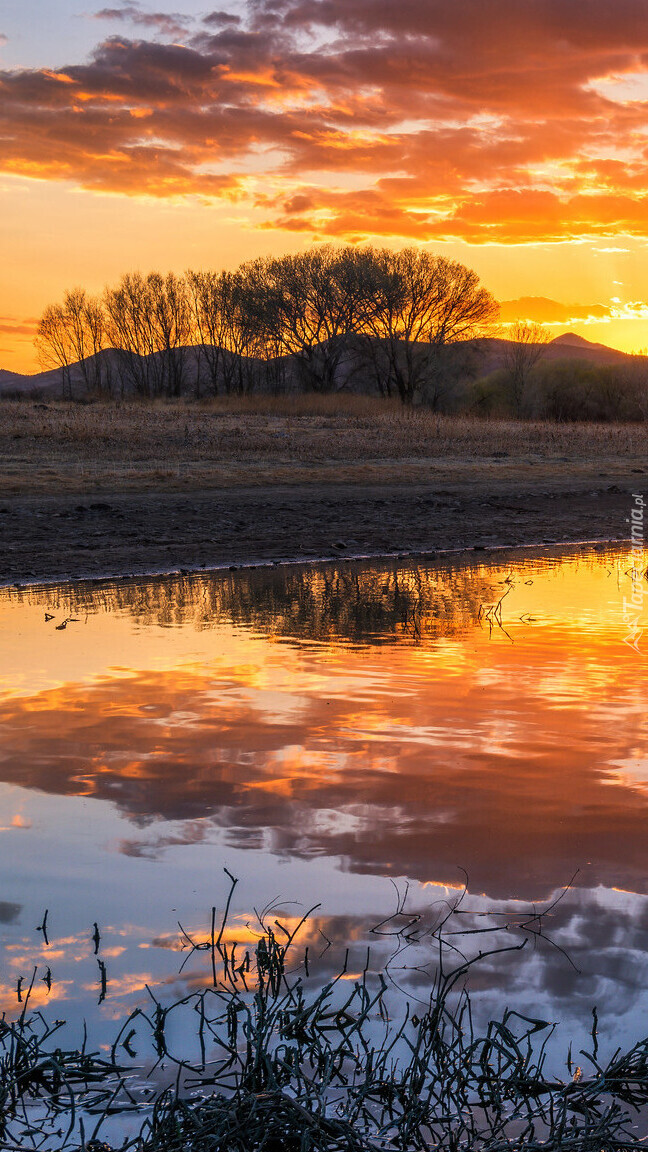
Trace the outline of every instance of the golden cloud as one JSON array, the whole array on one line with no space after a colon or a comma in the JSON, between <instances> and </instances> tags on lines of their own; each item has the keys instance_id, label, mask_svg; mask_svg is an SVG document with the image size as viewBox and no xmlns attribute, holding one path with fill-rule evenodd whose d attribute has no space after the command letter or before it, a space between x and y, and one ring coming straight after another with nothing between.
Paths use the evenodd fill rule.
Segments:
<instances>
[{"instance_id":1,"label":"golden cloud","mask_svg":"<svg viewBox=\"0 0 648 1152\"><path fill-rule=\"evenodd\" d=\"M463 0L452 7L437 0L409 0L396 6L384 0L282 0L281 4L250 0L245 20L214 12L183 44L114 36L100 43L89 63L55 69L0 71L2 167L5 171L131 195L225 197L249 195L270 226L352 239L366 234L468 242L527 243L648 234L648 144L642 100L618 100L618 77L643 75L637 61L648 52L648 12L642 0L619 0L611 14L607 0L539 0L512 8L506 0ZM183 21L128 4L98 14L171 34Z\"/></svg>"}]
</instances>

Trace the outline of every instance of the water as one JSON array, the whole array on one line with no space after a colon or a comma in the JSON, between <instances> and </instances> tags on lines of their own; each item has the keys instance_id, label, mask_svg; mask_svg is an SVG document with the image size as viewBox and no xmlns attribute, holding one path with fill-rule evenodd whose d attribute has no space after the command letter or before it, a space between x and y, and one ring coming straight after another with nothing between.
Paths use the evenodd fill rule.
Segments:
<instances>
[{"instance_id":1,"label":"water","mask_svg":"<svg viewBox=\"0 0 648 1152\"><path fill-rule=\"evenodd\" d=\"M485 962L473 977L474 994L489 1013L509 1005L560 1023L564 1046L587 1035L598 1004L602 1045L629 1045L643 1033L648 998L648 745L644 656L624 643L623 600L631 594L628 550L582 548L555 552L517 551L421 564L398 561L0 591L0 923L3 941L1 1009L16 1013L18 980L26 987L37 965L31 1002L80 1030L83 1017L98 1043L108 1045L123 1014L150 1001L146 985L169 997L209 983L209 963L203 950L185 960L178 920L193 940L207 939L211 906L222 907L229 885L224 867L238 878L229 933L244 944L254 937L255 910L270 906L289 923L318 903L305 937L333 969L350 942L352 969L371 940L373 967L385 966L394 943L367 933L394 909L408 882L408 906L429 919L468 886L465 908L476 915L492 908L520 917L528 907L547 905L571 885L524 951ZM398 982L413 996L426 993L425 942L394 964ZM91 932L96 921L108 980L104 1000ZM48 946L38 930L46 908Z\"/></svg>"}]
</instances>

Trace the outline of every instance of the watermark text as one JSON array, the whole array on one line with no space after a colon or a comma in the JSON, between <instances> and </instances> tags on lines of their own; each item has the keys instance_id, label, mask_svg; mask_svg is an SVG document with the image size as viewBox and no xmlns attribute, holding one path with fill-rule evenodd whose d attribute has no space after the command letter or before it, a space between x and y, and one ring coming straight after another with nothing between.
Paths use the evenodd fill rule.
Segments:
<instances>
[{"instance_id":1,"label":"watermark text","mask_svg":"<svg viewBox=\"0 0 648 1152\"><path fill-rule=\"evenodd\" d=\"M644 603L646 592L643 569L645 541L645 501L642 494L632 493L634 503L628 521L631 528L631 555L632 565L629 571L632 586L630 598L623 598L623 622L628 628L628 634L622 642L640 653L639 643L645 626L642 622Z\"/></svg>"}]
</instances>

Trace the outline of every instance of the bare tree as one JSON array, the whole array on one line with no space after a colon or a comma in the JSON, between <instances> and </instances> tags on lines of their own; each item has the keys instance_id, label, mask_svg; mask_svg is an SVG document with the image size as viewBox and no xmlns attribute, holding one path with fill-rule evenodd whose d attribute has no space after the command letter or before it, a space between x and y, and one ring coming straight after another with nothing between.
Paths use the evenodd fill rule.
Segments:
<instances>
[{"instance_id":1,"label":"bare tree","mask_svg":"<svg viewBox=\"0 0 648 1152\"><path fill-rule=\"evenodd\" d=\"M104 296L109 341L118 351L119 356L122 393L126 385L130 385L141 395L149 397L154 393L150 357L155 349L150 298L146 281L140 272L125 274L115 288L106 288Z\"/></svg>"},{"instance_id":2,"label":"bare tree","mask_svg":"<svg viewBox=\"0 0 648 1152\"><path fill-rule=\"evenodd\" d=\"M152 305L152 327L154 350L162 364L162 385L159 390L163 390L172 396L181 396L185 383L187 362L192 334L192 321L190 304L186 281L173 273L168 273L165 277L153 271L146 278L147 293Z\"/></svg>"},{"instance_id":3,"label":"bare tree","mask_svg":"<svg viewBox=\"0 0 648 1152\"><path fill-rule=\"evenodd\" d=\"M166 277L155 271L146 275L137 272L125 274L115 288L106 289L104 299L108 336L119 353L122 364L122 387L125 379L140 395L151 396L162 394L179 395L184 387L192 330L190 302L185 281L171 272Z\"/></svg>"},{"instance_id":4,"label":"bare tree","mask_svg":"<svg viewBox=\"0 0 648 1152\"><path fill-rule=\"evenodd\" d=\"M101 301L88 295L85 289L78 287L67 292L64 297L63 308L63 316L68 328L68 332L74 358L77 363L78 371L87 391L103 392L110 389L110 379L109 364L100 354L105 348L105 317Z\"/></svg>"},{"instance_id":5,"label":"bare tree","mask_svg":"<svg viewBox=\"0 0 648 1152\"><path fill-rule=\"evenodd\" d=\"M39 361L44 369L57 368L61 370L62 392L63 398L71 398L72 393L71 378L71 367L75 361L75 352L67 316L63 305L48 305L39 321L35 341L35 345Z\"/></svg>"},{"instance_id":6,"label":"bare tree","mask_svg":"<svg viewBox=\"0 0 648 1152\"><path fill-rule=\"evenodd\" d=\"M83 318L86 334L85 343L91 357L91 369L88 374L91 384L100 394L105 393L110 395L112 390L112 366L110 357L99 355L107 350L106 319L102 301L98 298L86 296L83 311Z\"/></svg>"},{"instance_id":7,"label":"bare tree","mask_svg":"<svg viewBox=\"0 0 648 1152\"><path fill-rule=\"evenodd\" d=\"M72 373L74 368L87 391L103 391L107 380L107 371L100 354L105 346L103 310L99 301L89 296L83 288L75 288L66 292L62 303L48 306L39 322L35 344L42 367L56 367L62 370L62 394L72 396Z\"/></svg>"},{"instance_id":8,"label":"bare tree","mask_svg":"<svg viewBox=\"0 0 648 1152\"><path fill-rule=\"evenodd\" d=\"M504 365L509 377L512 401L515 413L520 414L523 397L530 372L544 355L550 336L544 325L537 323L523 322L519 321L506 329L507 341L504 357Z\"/></svg>"},{"instance_id":9,"label":"bare tree","mask_svg":"<svg viewBox=\"0 0 648 1152\"><path fill-rule=\"evenodd\" d=\"M469 268L416 248L393 251L323 245L298 254L252 260L234 272L188 271L184 277L156 272L125 274L116 286L107 288L100 303L78 288L66 294L63 305L47 308L39 329L39 347L46 362L62 367L68 394L71 386L71 364L78 360L87 385L101 387L99 350L112 344L118 353L122 393L127 385L143 396L180 395L186 388L188 359L197 357L196 395L200 394L203 365L213 393L251 390L265 373L266 385L279 392L285 386L287 360L302 387L326 392L347 386L358 366L369 360L380 392L399 395L405 404L422 397L436 409L454 386L457 373L466 372L456 347L484 332L497 313L497 304Z\"/></svg>"},{"instance_id":10,"label":"bare tree","mask_svg":"<svg viewBox=\"0 0 648 1152\"><path fill-rule=\"evenodd\" d=\"M480 284L475 272L461 264L419 249L407 248L395 253L388 250L371 251L374 284L373 297L365 313L364 331L380 343L378 351L374 348L371 356L382 358L385 377L384 390L389 394L395 389L404 403L412 403L417 394L437 409L451 380L446 353L448 347L461 341L469 341L484 333L494 321L499 311L496 301Z\"/></svg>"},{"instance_id":11,"label":"bare tree","mask_svg":"<svg viewBox=\"0 0 648 1152\"><path fill-rule=\"evenodd\" d=\"M253 306L244 271L234 272L187 272L186 278L193 308L194 323L199 342L198 349L199 374L202 360L206 364L211 390L216 395L222 388L226 393L250 391L258 381L260 361L266 350L257 315L258 309Z\"/></svg>"},{"instance_id":12,"label":"bare tree","mask_svg":"<svg viewBox=\"0 0 648 1152\"><path fill-rule=\"evenodd\" d=\"M339 371L342 361L349 354L348 337L360 331L366 311L361 271L362 261L354 250L327 245L300 253L279 258L256 259L241 268L246 310L252 318L259 340L266 347L276 341L277 350L296 359L301 383L306 387L318 391L330 391L339 386Z\"/></svg>"},{"instance_id":13,"label":"bare tree","mask_svg":"<svg viewBox=\"0 0 648 1152\"><path fill-rule=\"evenodd\" d=\"M193 314L193 323L196 340L195 351L197 365L196 386L196 395L200 393L203 361L209 380L210 390L214 395L218 394L222 378L221 366L223 349L222 312L222 301L220 287L220 274L209 271L196 271L188 270L185 277Z\"/></svg>"}]
</instances>

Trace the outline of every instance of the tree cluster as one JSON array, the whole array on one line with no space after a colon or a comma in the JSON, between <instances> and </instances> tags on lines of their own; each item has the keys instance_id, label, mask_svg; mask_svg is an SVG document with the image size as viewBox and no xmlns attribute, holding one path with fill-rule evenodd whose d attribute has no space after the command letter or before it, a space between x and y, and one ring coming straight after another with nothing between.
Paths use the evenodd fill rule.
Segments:
<instances>
[{"instance_id":1,"label":"tree cluster","mask_svg":"<svg viewBox=\"0 0 648 1152\"><path fill-rule=\"evenodd\" d=\"M410 403L419 398L438 408L452 373L447 349L485 333L497 317L498 305L471 270L459 263L414 247L395 252L386 249L319 246L297 254L251 260L234 271L189 271L184 275L130 272L96 298L79 288L66 292L62 303L48 306L39 322L36 343L43 366L61 368L65 390L71 395L73 370L85 388L102 394L179 395L193 388L197 395L269 390L278 392L290 387L327 392L343 387L360 371L371 376L377 392ZM116 356L98 355L111 348Z\"/></svg>"},{"instance_id":2,"label":"tree cluster","mask_svg":"<svg viewBox=\"0 0 648 1152\"><path fill-rule=\"evenodd\" d=\"M645 363L639 358L616 364L598 364L575 358L546 360L539 356L534 363L526 362L521 389L519 385L520 377L513 373L510 363L472 382L466 392L466 409L476 414L505 418L518 418L564 422L644 422L648 420L648 375Z\"/></svg>"}]
</instances>

